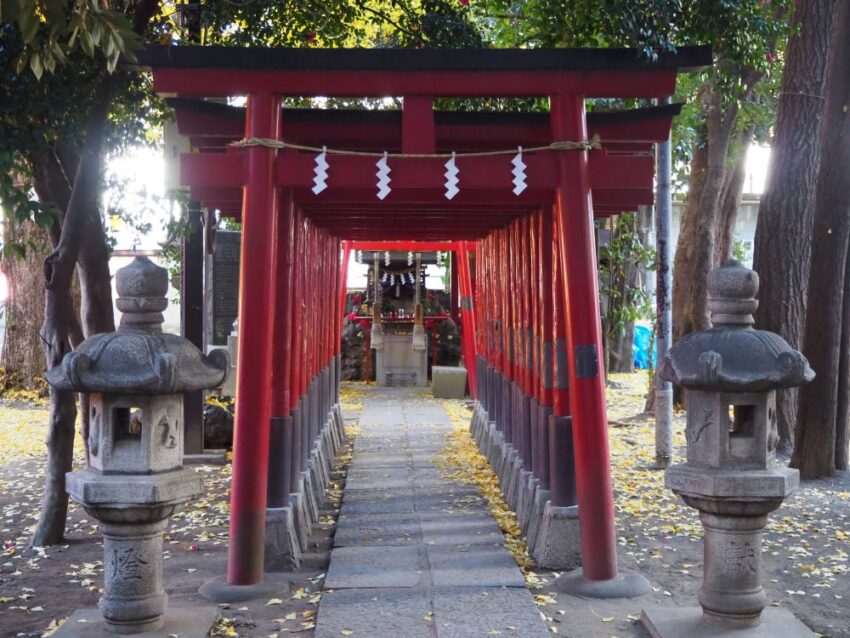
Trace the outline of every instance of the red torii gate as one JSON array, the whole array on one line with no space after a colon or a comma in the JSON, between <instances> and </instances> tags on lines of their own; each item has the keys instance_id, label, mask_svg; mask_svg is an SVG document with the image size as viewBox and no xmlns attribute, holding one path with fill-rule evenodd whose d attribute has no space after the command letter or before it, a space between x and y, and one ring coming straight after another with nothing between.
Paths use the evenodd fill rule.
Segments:
<instances>
[{"instance_id":1,"label":"red torii gate","mask_svg":"<svg viewBox=\"0 0 850 638\"><path fill-rule=\"evenodd\" d=\"M149 47L139 59L154 72L154 87L161 95L183 98L174 102L180 127L200 153L182 156L181 176L193 199L241 219L243 225L239 315L240 329L228 584L250 585L263 581L264 512L297 486L296 471L316 433L314 384L322 403L336 395L343 280L339 240L454 240L466 255L466 242L477 242L475 301L478 362L477 391L535 475L552 483L553 501L570 501L576 489L581 521L584 578L595 582L617 578L615 529L608 451L593 219L652 203L652 143L666 139L676 106L607 114L585 114L585 97L656 98L673 94L677 71L702 69L712 62L708 47L685 47L647 62L633 50L411 50L235 49L212 47ZM331 154L328 189L316 196L310 190L316 153L258 143L235 149L227 144L243 137L334 149L416 154L498 150L563 141L586 142L594 132L602 138L602 149L553 150L526 154L528 189L513 195L510 156L457 156L461 191L450 201L444 196L443 157L391 157L393 191L383 202L375 198L375 158ZM434 97L481 97L549 97L549 114L434 113ZM402 112L280 109L282 96L401 97ZM571 443L568 428L534 426L517 412L510 387L573 422ZM248 95L246 111L184 99ZM270 421L277 445L290 445L285 468L269 465ZM465 299L473 293L468 260L460 259ZM574 443L576 486L563 470L572 461L564 453ZM310 312L323 303L334 312ZM326 287L308 285L318 278Z\"/></svg>"}]
</instances>

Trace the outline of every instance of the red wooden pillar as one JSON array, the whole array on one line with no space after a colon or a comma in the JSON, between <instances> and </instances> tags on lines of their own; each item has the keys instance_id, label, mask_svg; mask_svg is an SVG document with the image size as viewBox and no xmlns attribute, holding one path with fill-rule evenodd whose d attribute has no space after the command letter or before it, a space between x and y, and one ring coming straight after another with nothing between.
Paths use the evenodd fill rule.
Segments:
<instances>
[{"instance_id":1,"label":"red wooden pillar","mask_svg":"<svg viewBox=\"0 0 850 638\"><path fill-rule=\"evenodd\" d=\"M305 248L302 212L296 207L294 211L293 254L291 309L292 322L290 351L291 355L289 407L293 416L291 477L290 488L293 493L299 491L300 475L302 469L303 449L307 444L302 435L303 418L299 408L304 374L304 361L302 349L304 326L302 309L304 297L302 284L305 265Z\"/></svg>"},{"instance_id":2,"label":"red wooden pillar","mask_svg":"<svg viewBox=\"0 0 850 638\"><path fill-rule=\"evenodd\" d=\"M339 305L337 315L338 319L338 336L341 340L342 319L342 315L346 314L348 310L346 306L347 288L347 280L351 251L351 245L349 241L341 241L342 255L342 259L339 274ZM339 344L337 344L337 353L339 350Z\"/></svg>"},{"instance_id":3,"label":"red wooden pillar","mask_svg":"<svg viewBox=\"0 0 850 638\"><path fill-rule=\"evenodd\" d=\"M552 308L553 348L553 415L548 426L551 501L554 506L563 507L576 506L576 490L572 420L570 416L570 403L568 337L568 320L566 308L566 288L561 267L559 221L556 214L550 217L551 257L551 283L550 287Z\"/></svg>"},{"instance_id":4,"label":"red wooden pillar","mask_svg":"<svg viewBox=\"0 0 850 638\"><path fill-rule=\"evenodd\" d=\"M292 190L288 191L281 199L279 210L278 242L275 252L275 278L273 356L272 378L273 382L272 417L287 416L290 410L291 347L293 311L291 302L292 298L293 254L295 226L294 214L295 206Z\"/></svg>"},{"instance_id":5,"label":"red wooden pillar","mask_svg":"<svg viewBox=\"0 0 850 638\"><path fill-rule=\"evenodd\" d=\"M275 149L255 145L246 149L248 180L243 196L239 311L240 325L240 341L237 370L237 402L235 418L229 552L227 582L232 585L258 584L263 581L264 533L268 466L272 352L269 346L271 338L272 301L268 293L272 289L274 264L273 251L277 235L274 229L276 202L274 182ZM279 98L268 93L256 93L248 97L246 137L265 138L279 137L281 111Z\"/></svg>"},{"instance_id":6,"label":"red wooden pillar","mask_svg":"<svg viewBox=\"0 0 850 638\"><path fill-rule=\"evenodd\" d=\"M543 489L550 489L551 466L549 459L549 428L548 419L553 403L554 369L554 347L553 342L555 334L553 315L553 279L557 272L553 267L553 254L557 249L552 241L553 234L551 208L547 207L541 212L539 223L540 257L537 272L541 339L540 384L541 422L538 424L539 432L538 446L540 462L539 478Z\"/></svg>"},{"instance_id":7,"label":"red wooden pillar","mask_svg":"<svg viewBox=\"0 0 850 638\"><path fill-rule=\"evenodd\" d=\"M521 414L520 415L521 406L517 389L521 390L523 373L522 344L521 307L523 303L520 275L520 261L521 257L520 236L520 221L515 221L511 224L510 241L510 280L509 299L511 303L512 351L512 393L512 410L511 415L513 438L512 442L520 460L523 455L523 442Z\"/></svg>"},{"instance_id":8,"label":"red wooden pillar","mask_svg":"<svg viewBox=\"0 0 850 638\"><path fill-rule=\"evenodd\" d=\"M601 359L602 347L596 275L597 267L587 151L558 152L560 185L556 190L556 205L562 273L566 284L570 394L573 427L584 577L590 580L610 580L617 576L616 544L613 497L610 471L606 408ZM551 99L552 140L584 140L587 136L583 97L575 95L558 95Z\"/></svg>"},{"instance_id":9,"label":"red wooden pillar","mask_svg":"<svg viewBox=\"0 0 850 638\"><path fill-rule=\"evenodd\" d=\"M463 349L469 382L470 394L473 399L477 399L476 372L476 342L475 319L473 304L471 279L469 267L467 241L457 242L458 247L455 251L456 258L455 262L458 266L458 270L461 298L461 316L463 331Z\"/></svg>"},{"instance_id":10,"label":"red wooden pillar","mask_svg":"<svg viewBox=\"0 0 850 638\"><path fill-rule=\"evenodd\" d=\"M294 225L294 202L292 189L288 189L281 199L277 212L277 241L273 256L275 264L273 274L274 278L272 354L272 383L270 449L267 498L269 507L281 507L286 506L291 489L292 439L292 422L290 414L291 339L292 319L292 256Z\"/></svg>"},{"instance_id":11,"label":"red wooden pillar","mask_svg":"<svg viewBox=\"0 0 850 638\"><path fill-rule=\"evenodd\" d=\"M513 433L512 424L513 420L510 387L513 376L513 340L511 295L513 288L510 277L511 262L510 257L510 226L502 231L500 253L501 287L500 291L502 312L503 345L502 360L502 377L503 381L501 391L502 407L501 412L505 441L509 444L513 444Z\"/></svg>"},{"instance_id":12,"label":"red wooden pillar","mask_svg":"<svg viewBox=\"0 0 850 638\"><path fill-rule=\"evenodd\" d=\"M500 326L502 345L500 357L501 386L499 392L501 403L499 412L504 436L506 443L510 444L512 440L510 407L511 407L510 396L507 390L511 377L511 354L510 325L511 321L509 299L510 284L508 276L509 272L509 251L508 247L509 231L506 227L500 232L499 241L499 249L497 259L500 275L499 301L500 311Z\"/></svg>"},{"instance_id":13,"label":"red wooden pillar","mask_svg":"<svg viewBox=\"0 0 850 638\"><path fill-rule=\"evenodd\" d=\"M531 216L528 223L528 259L527 282L530 305L529 314L530 318L529 339L529 394L532 398L530 430L531 442L531 468L534 478L539 479L541 460L539 453L539 409L540 403L539 380L540 362L539 297L536 284L539 271L539 211Z\"/></svg>"},{"instance_id":14,"label":"red wooden pillar","mask_svg":"<svg viewBox=\"0 0 850 638\"><path fill-rule=\"evenodd\" d=\"M461 305L459 297L465 293L459 291L459 278L461 276L459 261L460 257L458 249L451 252L450 267L450 313L453 321L457 324L459 320L459 314L458 310ZM467 362L467 366L471 365Z\"/></svg>"}]
</instances>

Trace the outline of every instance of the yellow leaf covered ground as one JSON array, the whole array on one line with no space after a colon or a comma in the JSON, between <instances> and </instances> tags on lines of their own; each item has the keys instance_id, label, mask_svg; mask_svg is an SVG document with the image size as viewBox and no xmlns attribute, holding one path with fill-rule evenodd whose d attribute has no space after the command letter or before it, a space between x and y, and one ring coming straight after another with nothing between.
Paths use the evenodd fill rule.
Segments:
<instances>
[{"instance_id":1,"label":"yellow leaf covered ground","mask_svg":"<svg viewBox=\"0 0 850 638\"><path fill-rule=\"evenodd\" d=\"M47 426L49 415L48 410L40 405L29 406L2 402L0 406L0 466L13 461L46 456L46 447ZM82 453L82 442L78 434L75 439L75 448L78 453Z\"/></svg>"}]
</instances>

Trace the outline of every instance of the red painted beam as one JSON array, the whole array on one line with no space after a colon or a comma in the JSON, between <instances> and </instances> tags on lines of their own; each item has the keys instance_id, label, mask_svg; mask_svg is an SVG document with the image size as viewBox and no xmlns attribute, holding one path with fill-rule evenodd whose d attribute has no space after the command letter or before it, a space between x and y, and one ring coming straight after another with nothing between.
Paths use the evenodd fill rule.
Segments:
<instances>
[{"instance_id":1,"label":"red painted beam","mask_svg":"<svg viewBox=\"0 0 850 638\"><path fill-rule=\"evenodd\" d=\"M587 72L561 71L400 71L273 71L197 68L155 68L154 73L154 91L166 97L224 97L266 91L283 96L376 97L431 94L447 97L499 96L504 97L547 97L555 90L595 97L627 98L671 96L675 90L676 70L591 71Z\"/></svg>"},{"instance_id":2,"label":"red painted beam","mask_svg":"<svg viewBox=\"0 0 850 638\"><path fill-rule=\"evenodd\" d=\"M492 194L476 193L467 193L463 201L459 202L460 194L450 203L439 200L440 195L434 194L434 203L427 204L420 201L413 203L394 202L387 204L379 203L369 204L362 191L358 198L351 197L352 201L326 202L305 207L307 215L317 219L325 215L344 218L350 213L366 214L385 219L387 223L420 219L436 218L448 216L473 218L481 214L481 210L489 210L499 207L492 215L507 218L514 215L531 213L535 208L530 204L512 205L501 203ZM593 191L594 213L598 218L635 210L639 205L652 205L653 193L651 188L641 189L597 189ZM219 189L203 187L190 188L191 198L204 203L208 208L220 210L224 216L239 218L242 196L238 189ZM407 199L423 199L407 193Z\"/></svg>"},{"instance_id":3,"label":"red painted beam","mask_svg":"<svg viewBox=\"0 0 850 638\"><path fill-rule=\"evenodd\" d=\"M457 250L456 244L449 241L433 242L411 241L379 242L361 241L354 241L349 243L351 249L369 251L396 251L400 252L413 251L424 252Z\"/></svg>"},{"instance_id":4,"label":"red painted beam","mask_svg":"<svg viewBox=\"0 0 850 638\"><path fill-rule=\"evenodd\" d=\"M528 190L519 196L512 195L512 156L459 157L456 162L459 170L461 194L468 190L489 189L498 192L506 203L527 201L528 195L538 189L551 190L558 185L557 160L558 155L577 151L525 153ZM201 154L182 154L181 159L181 183L193 187L199 186L217 188L242 186L247 175L241 153L205 153ZM592 187L622 189L651 187L655 160L650 156L611 155L601 151L591 152L590 173ZM429 158L390 158L392 192L384 202L390 203L396 200L399 191L432 191L444 199L445 159ZM365 191L375 199L375 158L348 156L329 156L328 190L313 196L315 201L334 198L336 189ZM312 188L315 162L315 155L295 152L279 153L277 169L277 186L304 189Z\"/></svg>"}]
</instances>

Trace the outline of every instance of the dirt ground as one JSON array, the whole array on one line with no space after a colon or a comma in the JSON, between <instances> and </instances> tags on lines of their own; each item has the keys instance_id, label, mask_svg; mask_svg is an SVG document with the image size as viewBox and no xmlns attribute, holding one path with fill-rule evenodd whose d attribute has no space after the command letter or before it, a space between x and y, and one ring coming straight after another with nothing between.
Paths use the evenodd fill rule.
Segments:
<instances>
[{"instance_id":1,"label":"dirt ground","mask_svg":"<svg viewBox=\"0 0 850 638\"><path fill-rule=\"evenodd\" d=\"M601 602L562 596L551 588L557 574L527 567L527 580L554 635L594 638L646 636L636 621L644 605L693 606L702 571L701 527L695 511L683 505L663 485L663 473L650 468L654 453L652 419L636 415L642 410L645 375L614 375L609 393L612 462L618 520L620 568L641 573L654 585L652 593L638 600ZM102 547L95 521L74 504L70 510L67 544L45 549L26 547L38 513L43 474L44 407L0 402L0 636L46 636L76 608L96 606L102 579ZM771 605L787 607L821 636L850 638L850 575L848 568L850 529L850 476L843 474L829 481L808 482L771 517L764 543L765 585ZM209 605L195 593L202 581L225 572L227 553L227 522L230 467L205 466L195 468L205 476L206 494L172 519L166 538L165 582L173 605ZM265 601L223 607L216 635L267 638L286 635L311 636L337 510L331 505L326 508L302 570L294 575L291 589ZM356 385L345 387L346 415L355 419L359 411ZM684 415L677 415L677 455L682 459ZM462 430L467 409L458 401L451 413ZM334 476L337 493L344 481L344 463Z\"/></svg>"},{"instance_id":2,"label":"dirt ground","mask_svg":"<svg viewBox=\"0 0 850 638\"><path fill-rule=\"evenodd\" d=\"M65 544L48 548L28 548L28 541L38 516L45 465L41 455L46 409L39 407L0 403L0 450L12 445L16 457L32 457L14 461L8 454L0 468L0 540L3 544L0 559L0 637L46 637L77 608L96 608L103 577L102 546L96 521L72 501ZM226 573L230 466L197 466L193 468L204 476L205 494L171 519L165 538L164 577L171 605L192 607L213 605L196 594L203 581ZM265 637L283 635L311 636L329 554L337 510L333 501L321 511L321 525L311 537L310 553L305 554L302 569L293 575L290 589L263 601L219 606L221 618L212 635ZM342 454L334 473L330 497L338 504L348 455ZM76 466L82 464L82 455L78 452Z\"/></svg>"}]
</instances>

